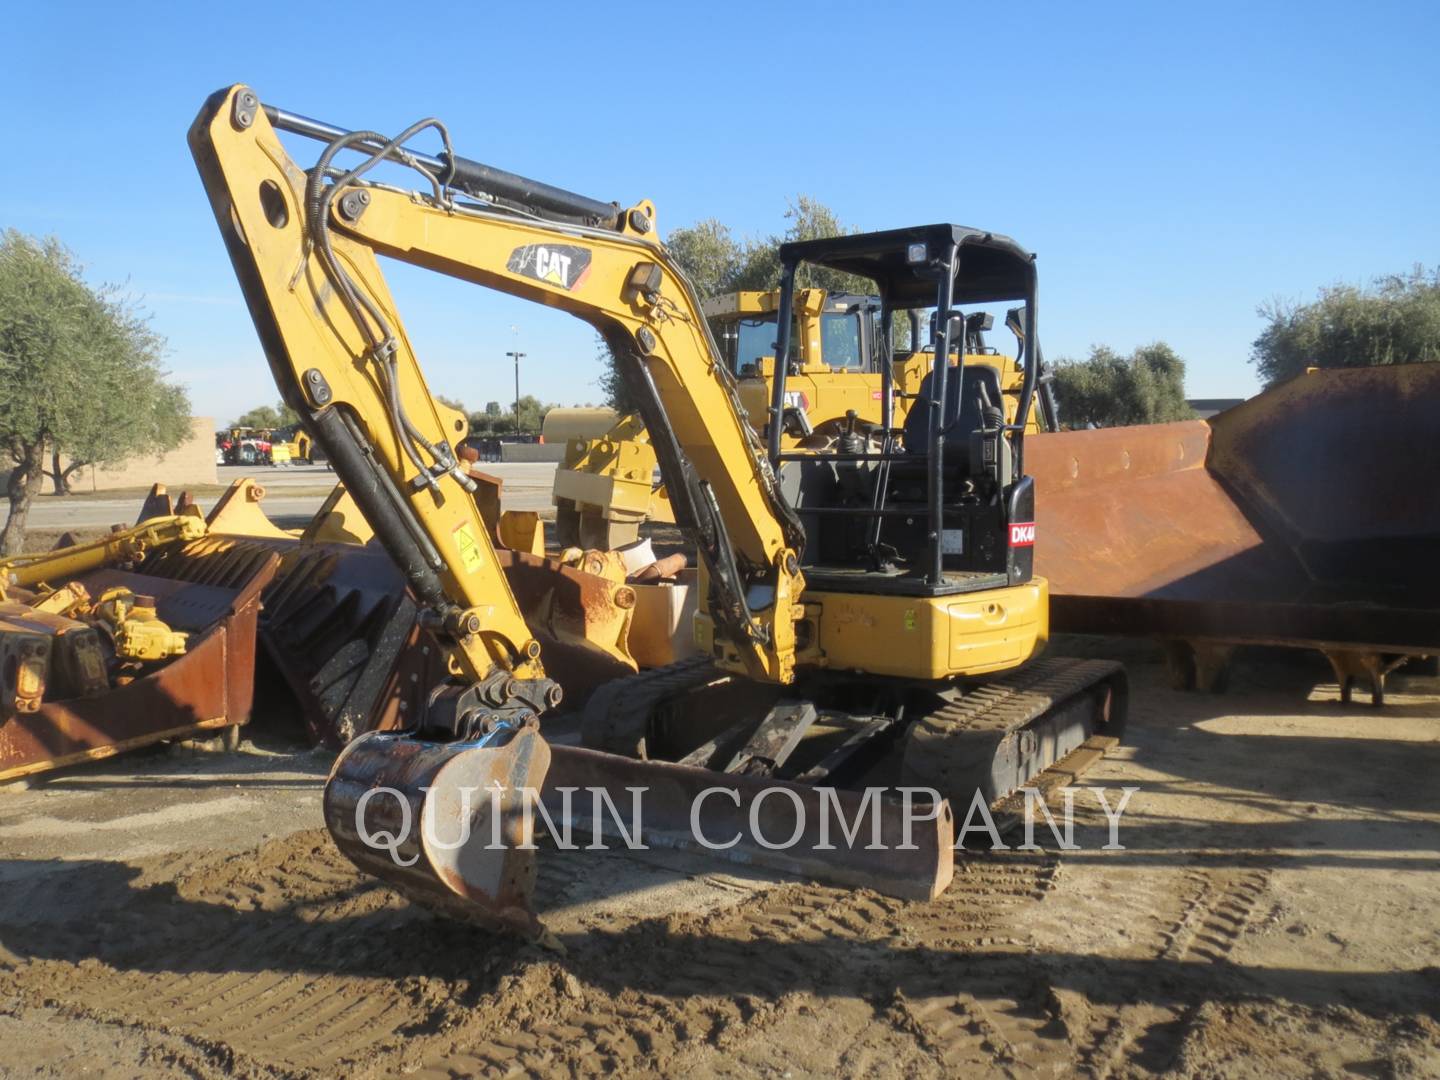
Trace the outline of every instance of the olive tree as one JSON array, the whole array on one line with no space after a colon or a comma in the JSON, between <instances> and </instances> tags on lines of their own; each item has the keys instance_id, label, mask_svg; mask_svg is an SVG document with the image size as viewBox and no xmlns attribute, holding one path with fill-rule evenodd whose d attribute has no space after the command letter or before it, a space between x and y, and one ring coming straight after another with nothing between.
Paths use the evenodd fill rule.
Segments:
<instances>
[{"instance_id":1,"label":"olive tree","mask_svg":"<svg viewBox=\"0 0 1440 1080\"><path fill-rule=\"evenodd\" d=\"M1167 343L1155 342L1124 356L1105 346L1093 346L1086 360L1058 360L1053 367L1054 385L1060 413L1067 428L1120 426L1159 423L1192 418L1194 414L1184 396L1185 363Z\"/></svg>"},{"instance_id":2,"label":"olive tree","mask_svg":"<svg viewBox=\"0 0 1440 1080\"><path fill-rule=\"evenodd\" d=\"M1357 367L1440 360L1440 268L1428 273L1418 265L1409 272L1377 278L1368 289L1342 283L1321 289L1317 300L1307 303L1273 300L1257 309L1267 325L1252 346L1251 360L1268 386L1303 373L1307 367Z\"/></svg>"},{"instance_id":3,"label":"olive tree","mask_svg":"<svg viewBox=\"0 0 1440 1080\"><path fill-rule=\"evenodd\" d=\"M9 513L0 536L0 556L21 550L30 503L39 492L48 456L64 453L73 464L59 476L61 491L70 472L84 464L113 464L145 452L159 452L177 447L190 434L189 403L185 389L167 382L159 360L165 343L134 304L112 287L93 288L85 283L75 257L55 239L39 240L9 229L0 238L0 412L0 444L10 469L4 481Z\"/></svg>"}]
</instances>

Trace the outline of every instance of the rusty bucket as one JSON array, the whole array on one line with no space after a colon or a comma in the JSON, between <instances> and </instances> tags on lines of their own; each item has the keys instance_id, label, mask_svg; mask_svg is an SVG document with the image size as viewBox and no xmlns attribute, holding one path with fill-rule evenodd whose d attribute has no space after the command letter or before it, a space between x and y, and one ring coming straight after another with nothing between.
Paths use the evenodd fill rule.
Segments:
<instances>
[{"instance_id":1,"label":"rusty bucket","mask_svg":"<svg viewBox=\"0 0 1440 1080\"><path fill-rule=\"evenodd\" d=\"M1440 654L1440 473L1440 363L1309 372L1206 421L1038 435L1026 440L1026 466L1037 486L1036 570L1050 580L1053 628L1063 631L1159 636L1169 642L1181 679L1220 688L1230 650L1239 644L1277 644L1321 649L1334 662L1345 698L1357 676L1368 680L1377 702L1383 695L1383 673L1406 657Z\"/></svg>"}]
</instances>

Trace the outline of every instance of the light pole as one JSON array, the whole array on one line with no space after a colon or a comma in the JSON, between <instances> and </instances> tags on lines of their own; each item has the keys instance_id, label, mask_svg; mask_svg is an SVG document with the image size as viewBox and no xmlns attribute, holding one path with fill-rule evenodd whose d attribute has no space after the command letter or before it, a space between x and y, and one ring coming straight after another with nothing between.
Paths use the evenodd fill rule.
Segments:
<instances>
[{"instance_id":1,"label":"light pole","mask_svg":"<svg viewBox=\"0 0 1440 1080\"><path fill-rule=\"evenodd\" d=\"M519 382L520 360L527 354L520 351L507 351L506 356L514 358L515 370L515 397L514 402L515 426L515 433L518 438L520 431L520 386Z\"/></svg>"}]
</instances>

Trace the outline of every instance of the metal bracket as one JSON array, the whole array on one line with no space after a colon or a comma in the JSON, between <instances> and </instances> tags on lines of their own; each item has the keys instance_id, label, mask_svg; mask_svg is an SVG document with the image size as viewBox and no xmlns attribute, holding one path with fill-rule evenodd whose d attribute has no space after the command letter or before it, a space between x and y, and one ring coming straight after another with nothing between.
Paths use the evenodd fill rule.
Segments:
<instances>
[{"instance_id":1,"label":"metal bracket","mask_svg":"<svg viewBox=\"0 0 1440 1080\"><path fill-rule=\"evenodd\" d=\"M252 91L244 90L236 94L232 103L232 122L238 130L246 130L253 124L260 107L259 99Z\"/></svg>"},{"instance_id":2,"label":"metal bracket","mask_svg":"<svg viewBox=\"0 0 1440 1080\"><path fill-rule=\"evenodd\" d=\"M771 775L786 762L810 727L815 723L818 713L811 702L782 702L772 707L765 718L746 743L731 759L724 769L725 773L744 773L750 775Z\"/></svg>"}]
</instances>

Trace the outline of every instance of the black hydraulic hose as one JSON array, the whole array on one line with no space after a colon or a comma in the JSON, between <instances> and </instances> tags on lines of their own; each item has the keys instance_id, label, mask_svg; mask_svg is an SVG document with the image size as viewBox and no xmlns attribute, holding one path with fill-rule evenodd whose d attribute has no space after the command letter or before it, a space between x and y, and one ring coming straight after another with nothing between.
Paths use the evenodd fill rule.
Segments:
<instances>
[{"instance_id":1,"label":"black hydraulic hose","mask_svg":"<svg viewBox=\"0 0 1440 1080\"><path fill-rule=\"evenodd\" d=\"M943 421L948 390L947 386L951 321L949 315L953 300L958 247L952 242L947 245L937 301L937 338L932 370L932 400L923 404L929 409L931 422L928 451L928 482L930 566L927 576L929 585L937 586L943 583L943 566L944 426ZM957 377L963 377L963 356Z\"/></svg>"},{"instance_id":2,"label":"black hydraulic hose","mask_svg":"<svg viewBox=\"0 0 1440 1080\"><path fill-rule=\"evenodd\" d=\"M329 212L337 193L389 156L415 168L430 180L439 199L442 194L441 181L403 150L403 142L428 127L435 127L448 150L450 143L448 131L437 118L427 118L413 124L388 142L374 132L350 132L328 143L306 181L306 211L324 259L362 332L369 338L381 373L392 421L400 428L402 446L421 476L433 484L433 477L413 444L418 442L441 468L449 470L456 464L447 444L433 444L409 417L398 392L398 369L394 360L395 341L393 332L380 309L356 287L335 257L329 236ZM323 183L333 159L343 148L381 143L364 162L340 176L328 186ZM362 306L375 322L378 338L372 336L360 312Z\"/></svg>"},{"instance_id":3,"label":"black hydraulic hose","mask_svg":"<svg viewBox=\"0 0 1440 1080\"><path fill-rule=\"evenodd\" d=\"M338 138L327 146L307 178L305 208L312 236L328 274L356 324L370 344L392 422L398 427L399 442L415 468L424 475L428 469L410 439L403 423L398 423L400 403L390 356L392 336L387 322L377 306L358 290L335 256L330 239L328 213L339 184L325 186L324 181L331 159L349 145L383 138L374 132L351 132ZM366 167L376 164L378 157L365 163ZM373 329L366 317L374 321Z\"/></svg>"},{"instance_id":4,"label":"black hydraulic hose","mask_svg":"<svg viewBox=\"0 0 1440 1080\"><path fill-rule=\"evenodd\" d=\"M776 353L774 360L772 398L769 417L768 450L772 466L778 469L783 430L785 387L792 333L791 329L796 268L794 262L782 266L780 286L780 300L777 315L777 330Z\"/></svg>"},{"instance_id":5,"label":"black hydraulic hose","mask_svg":"<svg viewBox=\"0 0 1440 1080\"><path fill-rule=\"evenodd\" d=\"M592 223L605 228L619 228L623 212L617 203L607 203L455 155L447 140L444 151L437 157L401 148L410 166L444 175L443 183L478 198L495 198L498 202L547 217ZM347 133L344 129L266 104L264 109L270 122L277 129L328 143ZM360 142L366 150L385 144L382 137L374 135Z\"/></svg>"}]
</instances>

